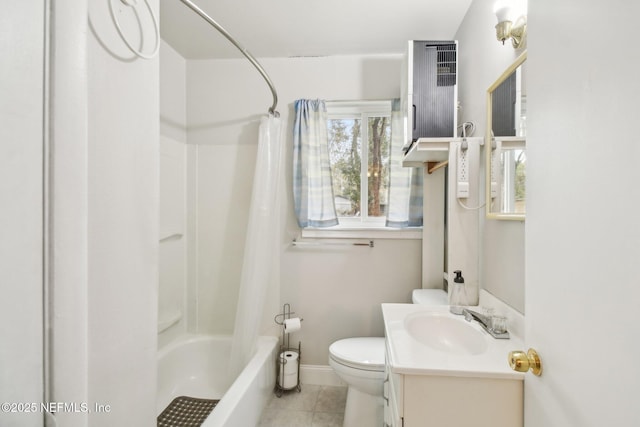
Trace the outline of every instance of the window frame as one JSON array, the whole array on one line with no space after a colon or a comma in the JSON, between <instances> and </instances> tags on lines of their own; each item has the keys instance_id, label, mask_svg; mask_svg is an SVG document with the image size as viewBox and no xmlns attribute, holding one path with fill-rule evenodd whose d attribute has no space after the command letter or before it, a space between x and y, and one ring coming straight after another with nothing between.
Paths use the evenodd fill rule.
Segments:
<instances>
[{"instance_id":1,"label":"window frame","mask_svg":"<svg viewBox=\"0 0 640 427\"><path fill-rule=\"evenodd\" d=\"M422 239L422 227L413 227L405 229L386 227L386 217L368 217L368 209L362 209L361 217L338 217L339 225L323 228L307 227L302 230L302 237L353 238L383 238ZM369 151L368 147L369 137L369 118L376 117L386 117L391 119L392 107L392 100L381 100L367 101L362 100L358 101L325 101L328 120L341 119L360 119L362 140L360 157L361 161L361 206L368 206L368 175L367 177Z\"/></svg>"}]
</instances>

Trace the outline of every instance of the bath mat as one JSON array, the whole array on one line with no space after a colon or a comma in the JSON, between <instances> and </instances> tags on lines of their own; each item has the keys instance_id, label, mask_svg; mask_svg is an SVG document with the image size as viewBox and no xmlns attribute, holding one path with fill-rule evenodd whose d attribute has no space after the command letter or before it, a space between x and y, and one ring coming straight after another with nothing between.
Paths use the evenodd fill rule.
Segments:
<instances>
[{"instance_id":1,"label":"bath mat","mask_svg":"<svg viewBox=\"0 0 640 427\"><path fill-rule=\"evenodd\" d=\"M169 405L157 418L157 427L200 427L204 421L214 408L218 404L219 400L202 399L185 396L181 396L174 399Z\"/></svg>"}]
</instances>

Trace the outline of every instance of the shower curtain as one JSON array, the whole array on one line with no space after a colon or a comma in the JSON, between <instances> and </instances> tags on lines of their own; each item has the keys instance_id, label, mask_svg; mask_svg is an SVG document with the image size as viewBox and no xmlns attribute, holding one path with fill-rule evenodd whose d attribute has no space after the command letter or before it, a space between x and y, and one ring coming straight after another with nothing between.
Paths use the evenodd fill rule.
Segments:
<instances>
[{"instance_id":1,"label":"shower curtain","mask_svg":"<svg viewBox=\"0 0 640 427\"><path fill-rule=\"evenodd\" d=\"M246 239L234 331L232 342L230 364L230 377L233 381L246 366L255 351L257 339L259 335L269 283L277 277L280 262L278 242L280 220L279 179L282 175L281 168L282 143L280 139L281 120L271 114L261 119L259 133L258 148Z\"/></svg>"}]
</instances>

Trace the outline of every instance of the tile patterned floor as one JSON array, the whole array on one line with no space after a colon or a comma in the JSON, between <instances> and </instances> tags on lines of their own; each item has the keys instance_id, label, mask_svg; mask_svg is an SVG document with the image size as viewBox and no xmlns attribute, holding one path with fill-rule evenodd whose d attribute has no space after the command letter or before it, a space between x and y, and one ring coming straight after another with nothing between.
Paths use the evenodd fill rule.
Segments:
<instances>
[{"instance_id":1,"label":"tile patterned floor","mask_svg":"<svg viewBox=\"0 0 640 427\"><path fill-rule=\"evenodd\" d=\"M264 410L258 427L342 427L347 391L347 387L308 385L302 384L302 389L300 393L294 390L286 392L279 398L274 394Z\"/></svg>"}]
</instances>

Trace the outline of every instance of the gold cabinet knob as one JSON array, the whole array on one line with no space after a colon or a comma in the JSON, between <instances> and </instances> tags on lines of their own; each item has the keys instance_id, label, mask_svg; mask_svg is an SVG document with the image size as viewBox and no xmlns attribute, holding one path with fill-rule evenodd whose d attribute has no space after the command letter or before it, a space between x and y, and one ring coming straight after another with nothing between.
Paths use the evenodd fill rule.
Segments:
<instances>
[{"instance_id":1,"label":"gold cabinet knob","mask_svg":"<svg viewBox=\"0 0 640 427\"><path fill-rule=\"evenodd\" d=\"M534 349L529 349L527 353L520 351L511 351L508 356L509 365L512 369L519 372L526 372L531 370L534 375L540 376L542 372L542 368L540 359L537 353Z\"/></svg>"}]
</instances>

